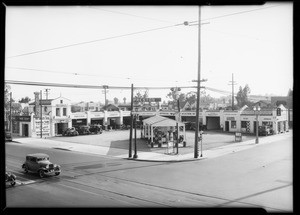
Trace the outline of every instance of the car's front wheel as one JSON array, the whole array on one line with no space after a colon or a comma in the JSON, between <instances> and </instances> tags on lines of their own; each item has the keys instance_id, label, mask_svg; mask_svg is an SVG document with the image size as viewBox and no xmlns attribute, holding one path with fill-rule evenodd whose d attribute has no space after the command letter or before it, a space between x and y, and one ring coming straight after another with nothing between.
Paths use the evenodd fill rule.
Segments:
<instances>
[{"instance_id":1,"label":"car's front wheel","mask_svg":"<svg viewBox=\"0 0 300 215\"><path fill-rule=\"evenodd\" d=\"M15 186L16 183L14 179L12 179L11 184L11 186Z\"/></svg>"},{"instance_id":2,"label":"car's front wheel","mask_svg":"<svg viewBox=\"0 0 300 215\"><path fill-rule=\"evenodd\" d=\"M55 174L56 176L60 175L60 172L56 172Z\"/></svg>"},{"instance_id":3,"label":"car's front wheel","mask_svg":"<svg viewBox=\"0 0 300 215\"><path fill-rule=\"evenodd\" d=\"M39 173L38 171L40 178L42 178L46 175L45 174L43 170L39 170Z\"/></svg>"},{"instance_id":4,"label":"car's front wheel","mask_svg":"<svg viewBox=\"0 0 300 215\"><path fill-rule=\"evenodd\" d=\"M25 165L24 169L25 173L28 173L28 167Z\"/></svg>"}]
</instances>

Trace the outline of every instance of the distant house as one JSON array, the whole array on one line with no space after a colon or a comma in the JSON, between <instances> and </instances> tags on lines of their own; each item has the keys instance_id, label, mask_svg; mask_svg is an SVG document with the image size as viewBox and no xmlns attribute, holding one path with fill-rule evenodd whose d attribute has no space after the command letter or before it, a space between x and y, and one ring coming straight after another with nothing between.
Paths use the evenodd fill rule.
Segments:
<instances>
[{"instance_id":1,"label":"distant house","mask_svg":"<svg viewBox=\"0 0 300 215\"><path fill-rule=\"evenodd\" d=\"M260 106L261 109L271 108L275 106L272 106L271 101L267 100L259 100L259 101L253 104L253 106L257 106L256 105Z\"/></svg>"},{"instance_id":2,"label":"distant house","mask_svg":"<svg viewBox=\"0 0 300 215\"><path fill-rule=\"evenodd\" d=\"M287 109L293 109L293 97L291 96L277 96L275 97L271 97L271 104L274 106L279 106L280 104L284 105Z\"/></svg>"},{"instance_id":3,"label":"distant house","mask_svg":"<svg viewBox=\"0 0 300 215\"><path fill-rule=\"evenodd\" d=\"M129 103L125 104L127 103L123 104L125 103L121 104L118 105L118 106L120 110L125 111L130 111L131 109L131 104Z\"/></svg>"},{"instance_id":4,"label":"distant house","mask_svg":"<svg viewBox=\"0 0 300 215\"><path fill-rule=\"evenodd\" d=\"M277 96L275 97L271 97L271 104L274 106L278 106L282 104L286 109L287 107L288 113L288 122L291 129L293 126L293 97L291 96Z\"/></svg>"},{"instance_id":5,"label":"distant house","mask_svg":"<svg viewBox=\"0 0 300 215\"><path fill-rule=\"evenodd\" d=\"M103 110L110 111L119 111L120 109L120 108L113 104L109 104L104 106L100 109L103 111Z\"/></svg>"}]
</instances>

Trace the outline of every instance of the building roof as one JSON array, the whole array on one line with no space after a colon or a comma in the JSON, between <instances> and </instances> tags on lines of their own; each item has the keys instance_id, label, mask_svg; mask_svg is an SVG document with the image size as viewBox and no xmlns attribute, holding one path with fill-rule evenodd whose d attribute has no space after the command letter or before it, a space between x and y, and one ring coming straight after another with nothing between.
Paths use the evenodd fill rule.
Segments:
<instances>
[{"instance_id":1,"label":"building roof","mask_svg":"<svg viewBox=\"0 0 300 215\"><path fill-rule=\"evenodd\" d=\"M106 105L102 107L101 106L101 110L106 110L111 108L112 109L119 110L119 106L118 108L117 106L113 104L109 104L107 105Z\"/></svg>"},{"instance_id":2,"label":"building roof","mask_svg":"<svg viewBox=\"0 0 300 215\"><path fill-rule=\"evenodd\" d=\"M151 117L144 120L142 121L146 124L159 127L174 126L178 125L177 124L177 122L179 126L184 126L185 124L179 121L174 120L166 117L162 117L162 116L157 115L152 117Z\"/></svg>"},{"instance_id":3,"label":"building roof","mask_svg":"<svg viewBox=\"0 0 300 215\"><path fill-rule=\"evenodd\" d=\"M51 102L55 99L41 99L43 100L39 100L40 104L45 105L51 105ZM30 105L35 105L35 101L30 103L28 104Z\"/></svg>"}]
</instances>

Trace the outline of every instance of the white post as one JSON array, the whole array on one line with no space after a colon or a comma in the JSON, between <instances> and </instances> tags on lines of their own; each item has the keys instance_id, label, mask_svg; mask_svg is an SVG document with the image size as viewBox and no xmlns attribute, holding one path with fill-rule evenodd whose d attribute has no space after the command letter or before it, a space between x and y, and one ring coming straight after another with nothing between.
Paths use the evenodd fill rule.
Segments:
<instances>
[{"instance_id":1,"label":"white post","mask_svg":"<svg viewBox=\"0 0 300 215\"><path fill-rule=\"evenodd\" d=\"M151 142L153 142L153 126L151 124Z\"/></svg>"}]
</instances>

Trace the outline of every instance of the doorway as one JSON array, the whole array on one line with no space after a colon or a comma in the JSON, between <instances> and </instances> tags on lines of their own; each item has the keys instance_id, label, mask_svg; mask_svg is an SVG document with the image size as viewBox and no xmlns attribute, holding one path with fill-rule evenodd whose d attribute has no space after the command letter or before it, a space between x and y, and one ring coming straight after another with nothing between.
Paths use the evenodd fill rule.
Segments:
<instances>
[{"instance_id":1,"label":"doorway","mask_svg":"<svg viewBox=\"0 0 300 215\"><path fill-rule=\"evenodd\" d=\"M23 130L22 134L23 132L22 136L28 137L28 124L23 124L22 132Z\"/></svg>"},{"instance_id":2,"label":"doorway","mask_svg":"<svg viewBox=\"0 0 300 215\"><path fill-rule=\"evenodd\" d=\"M229 121L225 121L225 131L228 132L229 132Z\"/></svg>"}]
</instances>

